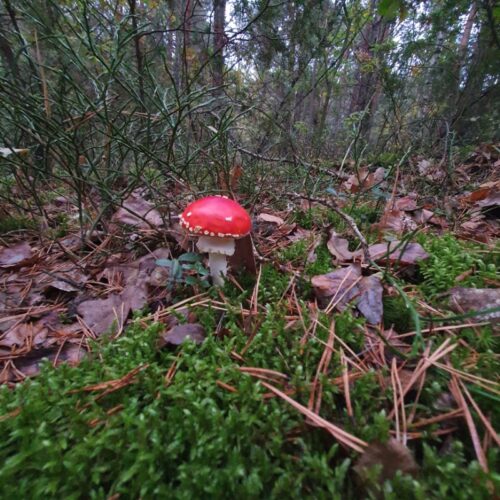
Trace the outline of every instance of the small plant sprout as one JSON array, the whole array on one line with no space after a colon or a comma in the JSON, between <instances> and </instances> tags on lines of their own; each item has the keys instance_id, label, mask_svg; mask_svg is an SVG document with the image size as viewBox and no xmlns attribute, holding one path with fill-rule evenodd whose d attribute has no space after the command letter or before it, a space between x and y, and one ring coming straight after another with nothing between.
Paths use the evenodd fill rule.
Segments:
<instances>
[{"instance_id":1,"label":"small plant sprout","mask_svg":"<svg viewBox=\"0 0 500 500\"><path fill-rule=\"evenodd\" d=\"M189 204L180 216L180 224L188 230L191 234L199 236L196 247L202 252L207 252L209 256L209 268L214 284L220 286L224 285L224 277L227 273L227 257L233 255L235 251L235 240L245 236L251 231L251 220L247 212L236 201L220 196L208 196Z\"/></svg>"}]
</instances>

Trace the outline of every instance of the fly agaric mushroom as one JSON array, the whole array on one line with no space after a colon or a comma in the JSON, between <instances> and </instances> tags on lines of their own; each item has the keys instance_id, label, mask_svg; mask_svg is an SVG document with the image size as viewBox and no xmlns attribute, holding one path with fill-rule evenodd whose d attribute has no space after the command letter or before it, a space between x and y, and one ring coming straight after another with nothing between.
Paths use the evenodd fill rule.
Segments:
<instances>
[{"instance_id":1,"label":"fly agaric mushroom","mask_svg":"<svg viewBox=\"0 0 500 500\"><path fill-rule=\"evenodd\" d=\"M198 235L197 247L200 251L209 253L209 269L215 285L223 285L225 276L227 272L227 256L232 256L235 251L235 240L244 237L251 231L251 220L247 212L235 201L222 196L209 196L190 203L180 216L180 224L194 235Z\"/></svg>"}]
</instances>

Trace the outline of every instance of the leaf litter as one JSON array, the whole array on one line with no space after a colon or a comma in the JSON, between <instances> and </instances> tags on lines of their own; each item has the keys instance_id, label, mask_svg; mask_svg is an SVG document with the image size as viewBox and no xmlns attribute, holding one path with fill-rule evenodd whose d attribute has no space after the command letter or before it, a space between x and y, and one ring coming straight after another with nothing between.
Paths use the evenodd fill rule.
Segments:
<instances>
[{"instance_id":1,"label":"leaf litter","mask_svg":"<svg viewBox=\"0 0 500 500\"><path fill-rule=\"evenodd\" d=\"M498 235L498 225L485 210L497 205L497 184L485 185L450 205L456 220L449 220L440 208L439 200L430 201L406 190L388 200L380 218L371 228L379 242L349 251L349 239L342 233L314 223L312 228L302 228L299 222L287 224L288 213L256 208L257 215L253 239L259 262L278 266L274 256L288 246L301 241L308 242L306 264L315 262L319 245L324 243L330 254L333 271L310 277L313 293L308 304L311 321L306 325L297 296L295 279L300 277L302 269L286 268L294 273L281 300L286 308L288 326L304 325L303 342L318 340L317 332L327 327L320 322L316 304L332 319L335 311L343 311L352 306L364 319L364 350L354 352L336 332L333 321L317 373L328 377L332 353L339 354L343 368L342 376L334 380L352 416L351 391L357 380L371 370L391 372L391 376L379 377L381 390L393 389L394 409L390 414L392 439L386 443L368 443L319 416L324 383L317 378L310 408L299 403L289 376L263 367L245 366L245 351L233 353L241 372L260 380L267 391L264 399L279 398L303 415L306 424L321 427L344 446L361 453L354 469L362 476L374 465L382 466L382 477L393 477L397 469L414 475L419 469L406 444L408 440L422 438L425 431L435 437L456 432L457 426L444 426L463 414L481 464L485 468L482 451L478 446L478 423L474 423L464 409L471 397L464 382L495 394L500 392L498 383L451 367L448 356L457 346L452 336L438 345L427 341L435 331L455 332L455 326L420 329L414 332L399 332L383 327L383 298L394 284L386 281L378 266L388 266L395 273L402 267L415 266L429 256L419 243L407 242L402 236L417 230L433 231L456 227L456 234L489 242ZM191 297L178 299L165 287L169 270L156 264L157 259L171 259L190 248L187 239L173 220L165 226L166 218L137 191L125 201L112 218L111 234L95 231L86 239L77 234L69 234L55 241L41 241L36 238L10 241L0 249L0 340L1 382L12 383L37 374L42 359L47 359L55 365L61 362L77 363L90 348L88 341L106 334L119 336L133 312L149 307L151 313L140 320L164 322L165 327L158 344L176 347L188 338L200 344L207 336L224 330L209 332L192 316L183 324L171 320L187 307L210 308L223 314L229 307L226 299L216 300L196 291ZM431 369L454 376L450 390L458 406L437 409L434 415L420 414L416 404ZM498 306L498 295L494 289L462 289L450 291L450 307L460 314ZM358 195L378 189L388 189L385 169L366 169L348 178L344 191ZM246 305L242 304L240 313L249 332L248 349L257 330L252 333L252 322L266 311L264 304L258 302L261 266L254 292ZM111 391L133 382L142 366L123 377L99 386L83 388L89 391ZM440 178L438 164L420 158L417 163L428 179ZM498 312L471 317L459 328L473 327L497 319ZM474 406L483 430L496 437L487 415ZM418 357L411 357L412 341L419 334L425 341ZM219 390L237 391L234 385L219 380ZM300 208L308 210L316 207L301 201ZM470 178L471 166L462 170Z\"/></svg>"}]
</instances>

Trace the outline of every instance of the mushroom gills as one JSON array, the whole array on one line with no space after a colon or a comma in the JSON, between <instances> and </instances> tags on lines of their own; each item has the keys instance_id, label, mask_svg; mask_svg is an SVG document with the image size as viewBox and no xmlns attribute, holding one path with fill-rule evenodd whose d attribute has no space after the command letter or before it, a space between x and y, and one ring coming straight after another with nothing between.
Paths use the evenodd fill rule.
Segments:
<instances>
[{"instance_id":1,"label":"mushroom gills","mask_svg":"<svg viewBox=\"0 0 500 500\"><path fill-rule=\"evenodd\" d=\"M234 254L235 249L235 245L234 238L225 238L206 236L201 236L198 240L196 245L200 252L209 253L209 254L214 253L230 256Z\"/></svg>"}]
</instances>

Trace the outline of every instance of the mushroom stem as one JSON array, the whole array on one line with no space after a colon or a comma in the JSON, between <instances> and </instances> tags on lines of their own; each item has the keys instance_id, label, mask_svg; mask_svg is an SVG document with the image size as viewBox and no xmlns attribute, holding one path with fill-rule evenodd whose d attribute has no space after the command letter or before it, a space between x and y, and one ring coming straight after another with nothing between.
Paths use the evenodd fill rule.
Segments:
<instances>
[{"instance_id":1,"label":"mushroom stem","mask_svg":"<svg viewBox=\"0 0 500 500\"><path fill-rule=\"evenodd\" d=\"M212 278L215 285L220 286L224 286L224 278L227 273L227 260L226 255L219 253L209 253L209 267Z\"/></svg>"}]
</instances>

